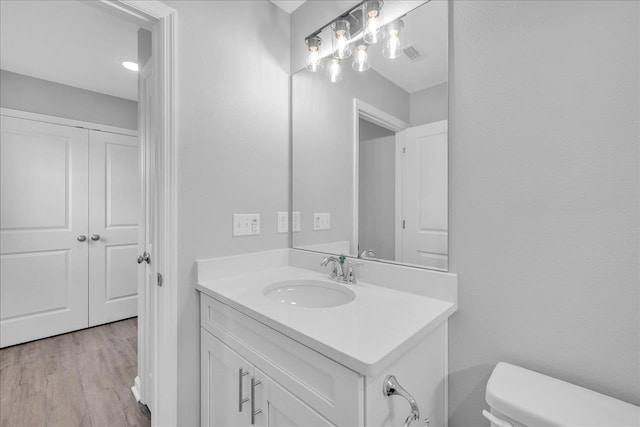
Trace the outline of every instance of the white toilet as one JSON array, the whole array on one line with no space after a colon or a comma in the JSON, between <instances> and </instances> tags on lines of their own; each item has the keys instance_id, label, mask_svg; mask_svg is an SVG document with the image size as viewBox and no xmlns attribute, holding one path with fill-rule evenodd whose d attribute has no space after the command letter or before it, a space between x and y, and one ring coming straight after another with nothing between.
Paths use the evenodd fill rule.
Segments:
<instances>
[{"instance_id":1,"label":"white toilet","mask_svg":"<svg viewBox=\"0 0 640 427\"><path fill-rule=\"evenodd\" d=\"M487 384L486 391L486 400L492 412L483 411L484 416L491 421L491 427L640 427L640 407L632 405L599 393L544 375L500 361L496 366Z\"/></svg>"}]
</instances>

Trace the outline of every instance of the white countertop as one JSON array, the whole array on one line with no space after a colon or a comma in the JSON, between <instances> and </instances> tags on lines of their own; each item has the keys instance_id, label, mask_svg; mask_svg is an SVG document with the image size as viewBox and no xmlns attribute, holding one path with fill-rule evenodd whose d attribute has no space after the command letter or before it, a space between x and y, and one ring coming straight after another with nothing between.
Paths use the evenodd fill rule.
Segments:
<instances>
[{"instance_id":1,"label":"white countertop","mask_svg":"<svg viewBox=\"0 0 640 427\"><path fill-rule=\"evenodd\" d=\"M264 288L278 281L302 279L322 280L330 282L327 275L301 268L285 266L209 280L203 279L196 285L198 290L226 304L359 373L370 376L376 375L445 321L457 308L454 303L364 283L345 285L355 292L356 296L354 300L344 305L330 308L308 308L277 302L263 296Z\"/></svg>"}]
</instances>

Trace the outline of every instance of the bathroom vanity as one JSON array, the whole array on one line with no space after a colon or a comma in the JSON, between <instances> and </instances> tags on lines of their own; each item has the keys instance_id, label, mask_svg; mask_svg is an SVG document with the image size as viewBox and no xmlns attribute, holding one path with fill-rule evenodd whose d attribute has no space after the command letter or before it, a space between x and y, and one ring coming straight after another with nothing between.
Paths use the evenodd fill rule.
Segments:
<instances>
[{"instance_id":1,"label":"bathroom vanity","mask_svg":"<svg viewBox=\"0 0 640 427\"><path fill-rule=\"evenodd\" d=\"M456 309L456 275L378 263L365 263L357 269L358 284L347 285L330 281L324 268L319 266L322 256L309 252L285 249L245 255L198 261L198 286L201 302L201 424L205 426L290 426L402 426L412 415L409 401L401 396L385 396L383 389L388 375L394 375L398 382L416 400L421 418L410 423L416 425L444 426L446 417L446 320ZM430 275L434 276L432 291L439 295L431 297L369 283L374 277L383 281L393 276L410 288ZM428 290L428 281L421 286Z\"/></svg>"}]
</instances>

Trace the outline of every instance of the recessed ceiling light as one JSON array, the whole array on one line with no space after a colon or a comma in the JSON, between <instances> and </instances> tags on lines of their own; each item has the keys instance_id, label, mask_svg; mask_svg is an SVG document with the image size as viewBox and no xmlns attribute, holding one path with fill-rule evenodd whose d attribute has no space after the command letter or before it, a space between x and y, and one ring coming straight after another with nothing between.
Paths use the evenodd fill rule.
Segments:
<instances>
[{"instance_id":1,"label":"recessed ceiling light","mask_svg":"<svg viewBox=\"0 0 640 427\"><path fill-rule=\"evenodd\" d=\"M137 63L125 61L126 62L122 62L123 67L124 67L129 70L138 72L138 65Z\"/></svg>"}]
</instances>

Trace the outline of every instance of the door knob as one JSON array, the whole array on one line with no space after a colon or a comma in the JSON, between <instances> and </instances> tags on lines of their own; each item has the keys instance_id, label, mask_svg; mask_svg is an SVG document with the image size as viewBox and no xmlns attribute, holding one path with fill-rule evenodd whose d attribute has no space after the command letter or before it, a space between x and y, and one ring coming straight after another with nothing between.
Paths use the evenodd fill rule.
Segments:
<instances>
[{"instance_id":1,"label":"door knob","mask_svg":"<svg viewBox=\"0 0 640 427\"><path fill-rule=\"evenodd\" d=\"M91 236L91 240L96 241L100 240L101 236L98 234L94 234L92 235Z\"/></svg>"},{"instance_id":2,"label":"door knob","mask_svg":"<svg viewBox=\"0 0 640 427\"><path fill-rule=\"evenodd\" d=\"M77 240L80 242L83 242L87 240L87 236L82 234L77 236Z\"/></svg>"},{"instance_id":3,"label":"door knob","mask_svg":"<svg viewBox=\"0 0 640 427\"><path fill-rule=\"evenodd\" d=\"M145 263L150 264L150 254L146 252L142 253L144 254L138 256L137 261L138 264L140 264L143 262L147 262Z\"/></svg>"}]
</instances>

